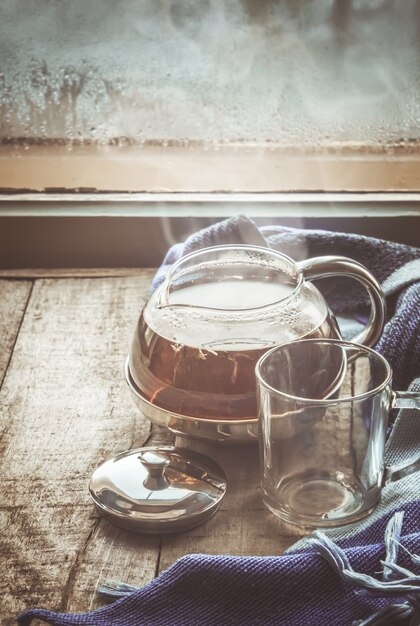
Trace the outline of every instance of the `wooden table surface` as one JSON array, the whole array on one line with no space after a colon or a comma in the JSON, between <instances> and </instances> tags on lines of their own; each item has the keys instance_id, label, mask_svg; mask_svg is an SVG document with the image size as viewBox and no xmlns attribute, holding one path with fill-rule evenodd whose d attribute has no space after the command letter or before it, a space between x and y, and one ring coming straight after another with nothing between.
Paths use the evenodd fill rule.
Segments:
<instances>
[{"instance_id":1,"label":"wooden table surface","mask_svg":"<svg viewBox=\"0 0 420 626\"><path fill-rule=\"evenodd\" d=\"M152 443L173 443L173 438L167 431L152 427L133 404L123 376L123 366L137 319L146 297L154 270L138 270L112 277L112 272L96 272L92 278L83 272L54 273L54 278L43 277L40 271L34 278L0 279L0 407L1 447L0 556L1 560L0 607L1 624L15 624L15 615L29 608L41 607L68 612L85 612L101 606L104 601L95 594L96 584L107 579L117 579L140 586L146 584L180 557L188 553L247 555L278 555L296 540L298 532L285 526L263 507L259 490L257 446L221 447L192 442L187 445L212 456L224 469L228 478L228 491L218 512L205 524L187 532L161 536L129 533L114 526L99 516L90 499L87 487L91 473L101 462L120 452Z\"/></svg>"}]
</instances>

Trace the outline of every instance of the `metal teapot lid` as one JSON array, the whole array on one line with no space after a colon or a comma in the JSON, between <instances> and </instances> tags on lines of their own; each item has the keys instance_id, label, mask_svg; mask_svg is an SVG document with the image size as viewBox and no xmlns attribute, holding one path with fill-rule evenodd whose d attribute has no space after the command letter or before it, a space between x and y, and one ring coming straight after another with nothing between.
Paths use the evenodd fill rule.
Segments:
<instances>
[{"instance_id":1,"label":"metal teapot lid","mask_svg":"<svg viewBox=\"0 0 420 626\"><path fill-rule=\"evenodd\" d=\"M221 468L207 457L190 450L167 447L146 447L119 454L98 467L92 475L89 486L90 495L101 514L120 527L138 532L151 533L160 533L175 532L190 529L204 522L216 512L226 491L226 478Z\"/></svg>"}]
</instances>

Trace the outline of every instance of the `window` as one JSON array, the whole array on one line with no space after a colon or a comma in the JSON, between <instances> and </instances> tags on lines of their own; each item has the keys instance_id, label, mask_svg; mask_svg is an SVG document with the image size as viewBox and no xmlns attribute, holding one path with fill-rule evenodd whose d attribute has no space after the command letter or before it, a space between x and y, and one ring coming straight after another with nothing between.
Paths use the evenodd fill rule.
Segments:
<instances>
[{"instance_id":1,"label":"window","mask_svg":"<svg viewBox=\"0 0 420 626\"><path fill-rule=\"evenodd\" d=\"M135 252L127 258L127 218L142 217L142 224L131 250L137 250L141 239L149 251L140 263L156 262L173 237L181 237L211 220L242 212L258 219L310 226L316 219L321 227L344 228L416 243L420 210L420 4L415 0L97 0L58 3L47 0L5 0L0 11L0 214L3 218L0 236L9 259L0 263L44 265L54 223L56 241L68 240L69 254L62 263L103 265L105 256L91 257L90 250L110 246L110 238L119 236L121 254L104 263L137 264ZM95 226L83 224L85 255L78 249L79 235L70 236L71 225L50 221L66 217L76 220L89 216L98 220ZM15 217L28 219L49 218L32 224L31 235L21 245L22 256L10 252L11 241L21 241ZM99 224L112 217L115 221L104 236L96 236ZM152 229L158 231L153 254L149 253ZM169 228L159 219L163 216L172 221ZM73 249L81 253L76 261L70 256ZM398 233L389 220L398 219ZM66 246L56 243L60 253Z\"/></svg>"},{"instance_id":2,"label":"window","mask_svg":"<svg viewBox=\"0 0 420 626\"><path fill-rule=\"evenodd\" d=\"M348 191L419 190L420 82L420 4L414 0L280 0L167 0L97 0L54 3L44 0L4 2L0 17L1 63L0 88L1 116L0 128L1 152L0 187L4 189L130 191Z\"/></svg>"}]
</instances>

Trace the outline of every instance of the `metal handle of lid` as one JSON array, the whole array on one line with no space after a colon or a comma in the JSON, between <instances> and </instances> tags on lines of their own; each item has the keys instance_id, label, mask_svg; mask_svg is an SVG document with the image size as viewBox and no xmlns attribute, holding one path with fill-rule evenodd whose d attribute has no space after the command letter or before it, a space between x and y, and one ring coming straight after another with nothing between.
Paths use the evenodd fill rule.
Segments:
<instances>
[{"instance_id":1,"label":"metal handle of lid","mask_svg":"<svg viewBox=\"0 0 420 626\"><path fill-rule=\"evenodd\" d=\"M164 475L166 467L170 464L170 459L153 451L143 451L138 457L144 468L147 470L148 474L144 482L144 486L152 490L157 490L165 488L170 483Z\"/></svg>"}]
</instances>

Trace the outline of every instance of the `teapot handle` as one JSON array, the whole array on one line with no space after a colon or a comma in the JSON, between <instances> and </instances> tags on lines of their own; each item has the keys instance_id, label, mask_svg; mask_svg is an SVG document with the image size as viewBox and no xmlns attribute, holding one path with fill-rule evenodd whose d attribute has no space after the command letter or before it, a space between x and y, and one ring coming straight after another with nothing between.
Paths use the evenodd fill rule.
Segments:
<instances>
[{"instance_id":1,"label":"teapot handle","mask_svg":"<svg viewBox=\"0 0 420 626\"><path fill-rule=\"evenodd\" d=\"M371 305L371 309L369 319L365 327L362 332L352 339L353 342L369 346L373 346L379 338L382 332L384 324L386 310L385 297L379 284L372 274L361 264L347 257L333 256L322 256L305 260L297 263L298 268L301 270L306 279L312 280L340 275L347 276L355 279L363 285L369 294Z\"/></svg>"}]
</instances>

